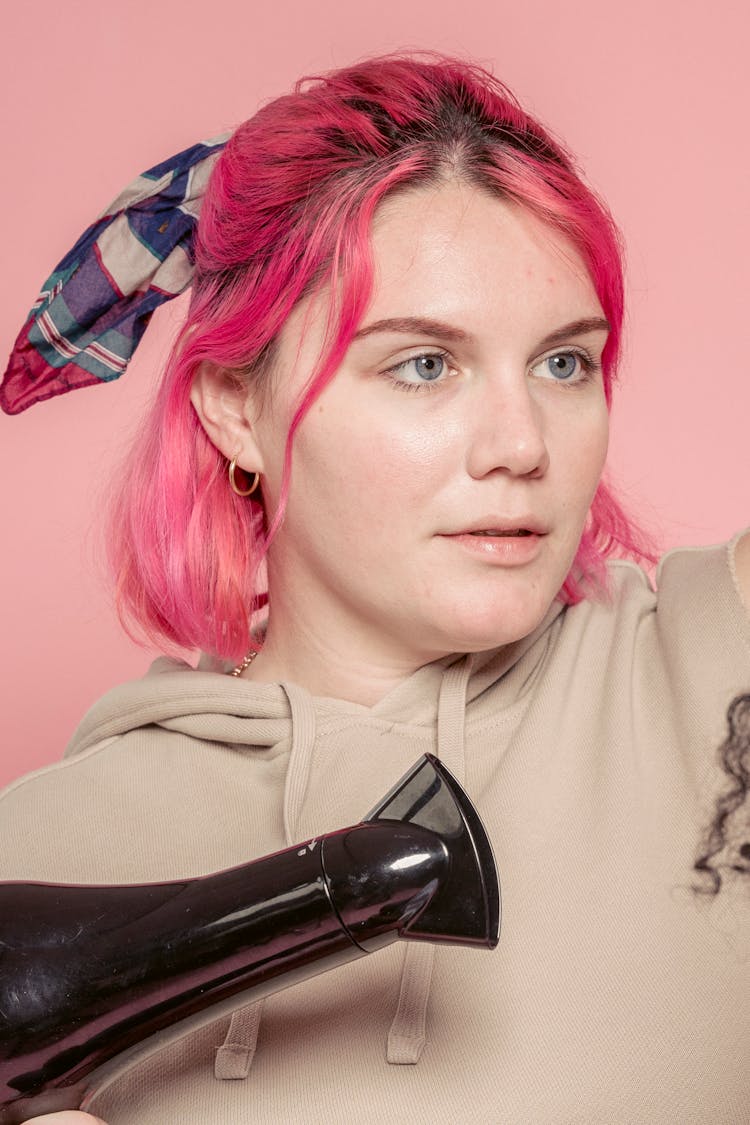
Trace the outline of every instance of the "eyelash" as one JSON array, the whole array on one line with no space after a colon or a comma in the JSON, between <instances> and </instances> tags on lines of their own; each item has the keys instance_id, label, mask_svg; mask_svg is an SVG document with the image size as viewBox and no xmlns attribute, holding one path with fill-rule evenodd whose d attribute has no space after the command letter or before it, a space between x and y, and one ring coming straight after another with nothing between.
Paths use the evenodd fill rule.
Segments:
<instances>
[{"instance_id":1,"label":"eyelash","mask_svg":"<svg viewBox=\"0 0 750 1125\"><path fill-rule=\"evenodd\" d=\"M557 356L563 356L572 355L577 357L581 363L581 374L576 380L556 380L550 376L549 381L557 383L561 386L574 387L588 382L601 371L601 363L593 358L587 350L579 346L572 346L566 348L554 350L541 357L532 365L530 369Z\"/></svg>"},{"instance_id":2,"label":"eyelash","mask_svg":"<svg viewBox=\"0 0 750 1125\"><path fill-rule=\"evenodd\" d=\"M409 383L394 377L395 373L402 370L410 364L421 359L441 359L449 366L450 355L444 351L435 350L414 355L385 370L383 374L387 376L395 388L409 392L421 393L434 390L445 380L439 380Z\"/></svg>"},{"instance_id":3,"label":"eyelash","mask_svg":"<svg viewBox=\"0 0 750 1125\"><path fill-rule=\"evenodd\" d=\"M395 374L419 359L441 359L448 364L450 360L449 353L438 350L416 354L383 371L395 388L408 392L422 393L435 390L446 380L442 379L420 382L408 382L395 378ZM549 381L557 383L561 386L574 387L587 382L601 370L601 363L595 360L586 349L578 346L553 351L541 357L530 366L529 370L546 361L560 355L574 355L580 360L582 369L581 376L573 381L565 380L556 380L550 376Z\"/></svg>"}]
</instances>

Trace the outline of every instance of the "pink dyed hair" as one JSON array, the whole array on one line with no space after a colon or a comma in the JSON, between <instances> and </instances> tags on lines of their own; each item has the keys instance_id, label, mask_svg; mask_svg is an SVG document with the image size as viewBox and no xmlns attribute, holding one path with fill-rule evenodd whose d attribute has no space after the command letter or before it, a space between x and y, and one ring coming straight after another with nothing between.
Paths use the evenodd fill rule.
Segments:
<instances>
[{"instance_id":1,"label":"pink dyed hair","mask_svg":"<svg viewBox=\"0 0 750 1125\"><path fill-rule=\"evenodd\" d=\"M159 647L198 649L235 661L256 644L251 634L251 615L264 601L258 577L261 561L285 508L295 430L318 394L335 373L367 306L373 281L369 234L374 211L384 196L456 176L526 208L572 241L586 264L612 331L602 359L608 404L618 361L623 313L622 257L618 234L608 210L582 180L568 154L488 71L460 60L428 54L376 58L324 76L301 80L291 94L271 102L236 130L215 166L202 208L195 253L196 270L188 318L168 364L151 417L131 453L110 523L108 543L116 575L119 614L132 636L132 625ZM338 295L330 346L295 415L289 432L281 502L268 530L258 498L240 499L228 488L225 459L208 439L188 398L199 363L208 359L247 383L271 378L276 336L299 300L325 285ZM560 595L569 603L606 588L604 558L614 552L650 557L643 540L605 483L599 485L576 558Z\"/></svg>"}]
</instances>

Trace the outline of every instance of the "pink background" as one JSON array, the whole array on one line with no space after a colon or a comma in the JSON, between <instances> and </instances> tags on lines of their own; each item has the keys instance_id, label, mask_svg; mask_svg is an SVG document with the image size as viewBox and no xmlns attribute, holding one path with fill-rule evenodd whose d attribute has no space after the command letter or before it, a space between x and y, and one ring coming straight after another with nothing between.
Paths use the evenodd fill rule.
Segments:
<instances>
[{"instance_id":1,"label":"pink background","mask_svg":"<svg viewBox=\"0 0 750 1125\"><path fill-rule=\"evenodd\" d=\"M97 0L39 0L4 12L0 100L4 154L1 223L0 346L4 359L44 278L88 223L135 174L200 138L209 137L251 115L260 102L285 91L296 77L397 47L424 46L475 57L488 64L578 153L590 179L609 201L626 235L630 263L630 328L622 389L616 401L610 463L613 477L663 546L723 540L748 521L748 285L747 13L741 0L604 3L592 0L437 5L434 0L378 0L377 5L324 1L254 5L245 0L126 0L117 7ZM118 384L92 388L42 404L15 418L0 417L0 467L2 471L2 729L0 783L59 756L83 711L109 686L142 673L150 658L121 634L97 560L96 510L117 485L111 473L148 397L179 311L173 307L153 324L131 369Z\"/></svg>"}]
</instances>

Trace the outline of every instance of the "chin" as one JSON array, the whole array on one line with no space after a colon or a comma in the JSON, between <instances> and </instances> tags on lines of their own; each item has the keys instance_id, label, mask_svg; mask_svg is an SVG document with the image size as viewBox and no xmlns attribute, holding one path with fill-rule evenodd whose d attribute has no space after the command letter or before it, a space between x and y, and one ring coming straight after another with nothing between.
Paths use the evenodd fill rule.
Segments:
<instances>
[{"instance_id":1,"label":"chin","mask_svg":"<svg viewBox=\"0 0 750 1125\"><path fill-rule=\"evenodd\" d=\"M489 606L485 603L477 607L475 612L467 612L469 607L463 607L463 612L455 607L442 621L443 627L450 621L450 628L443 630L445 638L444 652L480 652L512 644L531 634L542 622L557 594L557 589L553 594L525 599L522 605L518 600L504 600Z\"/></svg>"}]
</instances>

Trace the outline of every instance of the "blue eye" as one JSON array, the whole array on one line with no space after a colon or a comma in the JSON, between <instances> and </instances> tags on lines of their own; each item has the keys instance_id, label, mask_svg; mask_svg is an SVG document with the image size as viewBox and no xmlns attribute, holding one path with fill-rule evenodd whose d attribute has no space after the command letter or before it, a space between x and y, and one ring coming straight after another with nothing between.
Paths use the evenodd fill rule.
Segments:
<instances>
[{"instance_id":1,"label":"blue eye","mask_svg":"<svg viewBox=\"0 0 750 1125\"><path fill-rule=\"evenodd\" d=\"M415 358L414 362L415 370L421 379L431 381L437 378L442 374L445 367L445 362L443 357L439 355L426 355Z\"/></svg>"},{"instance_id":2,"label":"blue eye","mask_svg":"<svg viewBox=\"0 0 750 1125\"><path fill-rule=\"evenodd\" d=\"M559 353L549 357L544 361L549 372L555 379L566 380L572 377L578 370L580 363L580 357L575 353Z\"/></svg>"},{"instance_id":3,"label":"blue eye","mask_svg":"<svg viewBox=\"0 0 750 1125\"><path fill-rule=\"evenodd\" d=\"M543 378L550 379L561 383L586 381L587 377L596 369L595 363L584 354L577 351L561 351L547 356L537 362L531 369L532 373Z\"/></svg>"},{"instance_id":4,"label":"blue eye","mask_svg":"<svg viewBox=\"0 0 750 1125\"><path fill-rule=\"evenodd\" d=\"M389 369L387 373L393 377L397 383L416 388L422 385L433 383L438 380L447 373L447 365L445 357L439 353L425 353L406 360Z\"/></svg>"}]
</instances>

